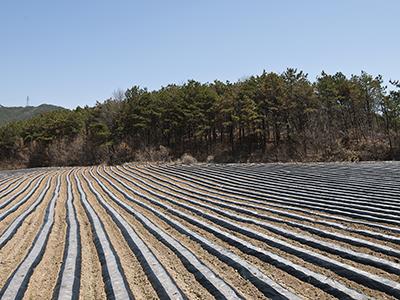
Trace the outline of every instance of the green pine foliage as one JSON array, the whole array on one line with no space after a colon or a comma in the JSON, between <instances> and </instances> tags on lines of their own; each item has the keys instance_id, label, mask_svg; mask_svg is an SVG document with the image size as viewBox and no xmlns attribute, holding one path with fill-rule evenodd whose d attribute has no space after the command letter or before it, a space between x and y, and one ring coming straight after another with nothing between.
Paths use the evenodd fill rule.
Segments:
<instances>
[{"instance_id":1,"label":"green pine foliage","mask_svg":"<svg viewBox=\"0 0 400 300\"><path fill-rule=\"evenodd\" d=\"M210 83L202 83L192 80L180 85L172 84L155 91L151 91L135 86L125 92L124 98L109 99L92 107L53 111L29 119L7 123L0 128L0 158L5 166L17 162L26 166L85 165L104 163L119 163L130 160L152 160L181 157L185 153L189 153L201 161L209 161L211 156L217 162L252 161L308 161L400 159L400 82L392 81L389 90L384 84L381 76L373 76L364 72L348 77L341 73L329 74L322 72L313 83L304 72L289 68L281 74L266 72L234 83L217 81Z\"/></svg>"}]
</instances>

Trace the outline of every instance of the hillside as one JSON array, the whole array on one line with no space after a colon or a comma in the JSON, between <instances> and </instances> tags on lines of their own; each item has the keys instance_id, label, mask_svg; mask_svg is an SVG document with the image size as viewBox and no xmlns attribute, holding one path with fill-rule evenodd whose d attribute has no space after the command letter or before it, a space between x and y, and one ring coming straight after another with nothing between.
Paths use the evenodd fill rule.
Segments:
<instances>
[{"instance_id":1,"label":"hillside","mask_svg":"<svg viewBox=\"0 0 400 300\"><path fill-rule=\"evenodd\" d=\"M42 113L57 110L64 108L58 106L46 104L41 105L36 107L32 106L22 107L5 107L0 104L0 125L2 125L12 121L22 120L29 119L33 117Z\"/></svg>"},{"instance_id":2,"label":"hillside","mask_svg":"<svg viewBox=\"0 0 400 300\"><path fill-rule=\"evenodd\" d=\"M290 68L282 73L266 72L235 82L223 82L203 83L191 80L180 85L172 84L154 91L135 86L129 89L117 99L109 99L92 107L86 106L70 110L66 109L43 114L24 122L12 122L0 127L0 164L7 164L2 168L19 167L70 166L94 165L104 163L115 164L131 161L166 161L193 156L197 161L221 162L358 161L400 159L400 82L392 81L391 90L386 89L382 77L375 77L365 72L348 77L341 73L330 75L324 72L313 82L309 80L305 72Z\"/></svg>"}]
</instances>

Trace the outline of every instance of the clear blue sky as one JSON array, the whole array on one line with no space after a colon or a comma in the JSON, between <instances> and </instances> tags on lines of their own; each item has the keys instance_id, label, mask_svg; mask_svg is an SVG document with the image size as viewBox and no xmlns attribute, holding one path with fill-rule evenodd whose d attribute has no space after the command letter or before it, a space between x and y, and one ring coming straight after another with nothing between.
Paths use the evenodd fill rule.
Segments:
<instances>
[{"instance_id":1,"label":"clear blue sky","mask_svg":"<svg viewBox=\"0 0 400 300\"><path fill-rule=\"evenodd\" d=\"M341 71L348 75L364 70L375 75L382 74L385 79L400 79L400 1L344 0L320 1L266 1L212 0L193 1L75 0L56 1L52 0L0 0L0 105L25 105L26 95L30 96L32 106L45 102L72 108L78 105L92 105L111 96L114 90L127 88L136 85L156 89L169 83L181 83L190 78L204 82L216 79L235 81L246 76L258 74L263 70L281 72L290 66L305 70L313 81L322 69L330 73Z\"/></svg>"}]
</instances>

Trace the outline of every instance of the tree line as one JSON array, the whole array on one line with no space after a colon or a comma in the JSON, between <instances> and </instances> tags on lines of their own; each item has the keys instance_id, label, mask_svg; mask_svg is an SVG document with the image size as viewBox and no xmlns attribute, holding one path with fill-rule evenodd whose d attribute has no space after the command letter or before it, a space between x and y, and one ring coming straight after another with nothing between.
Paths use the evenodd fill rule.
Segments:
<instances>
[{"instance_id":1,"label":"tree line","mask_svg":"<svg viewBox=\"0 0 400 300\"><path fill-rule=\"evenodd\" d=\"M178 158L186 152L201 161L231 162L260 161L266 162L283 161L387 160L400 158L400 81L390 81L390 88L385 85L382 76L373 76L365 72L347 77L343 73L329 74L322 72L313 83L303 71L289 68L284 73L265 72L233 83L217 81L210 83L202 83L192 80L180 85L172 84L154 91L135 86L105 101L94 106L46 113L29 120L10 123L0 128L0 156L3 164L11 165L37 166L111 164L134 160L161 160Z\"/></svg>"}]
</instances>

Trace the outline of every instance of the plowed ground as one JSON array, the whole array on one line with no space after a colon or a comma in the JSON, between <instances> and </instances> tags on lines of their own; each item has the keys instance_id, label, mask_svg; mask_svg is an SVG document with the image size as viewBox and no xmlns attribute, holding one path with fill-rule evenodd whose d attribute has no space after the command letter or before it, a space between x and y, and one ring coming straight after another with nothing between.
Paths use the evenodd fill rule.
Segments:
<instances>
[{"instance_id":1,"label":"plowed ground","mask_svg":"<svg viewBox=\"0 0 400 300\"><path fill-rule=\"evenodd\" d=\"M11 299L258 299L400 299L400 163L385 163L267 164L189 165L158 164L151 165L131 164L115 167L86 167L30 170L0 173L0 299Z\"/></svg>"}]
</instances>

